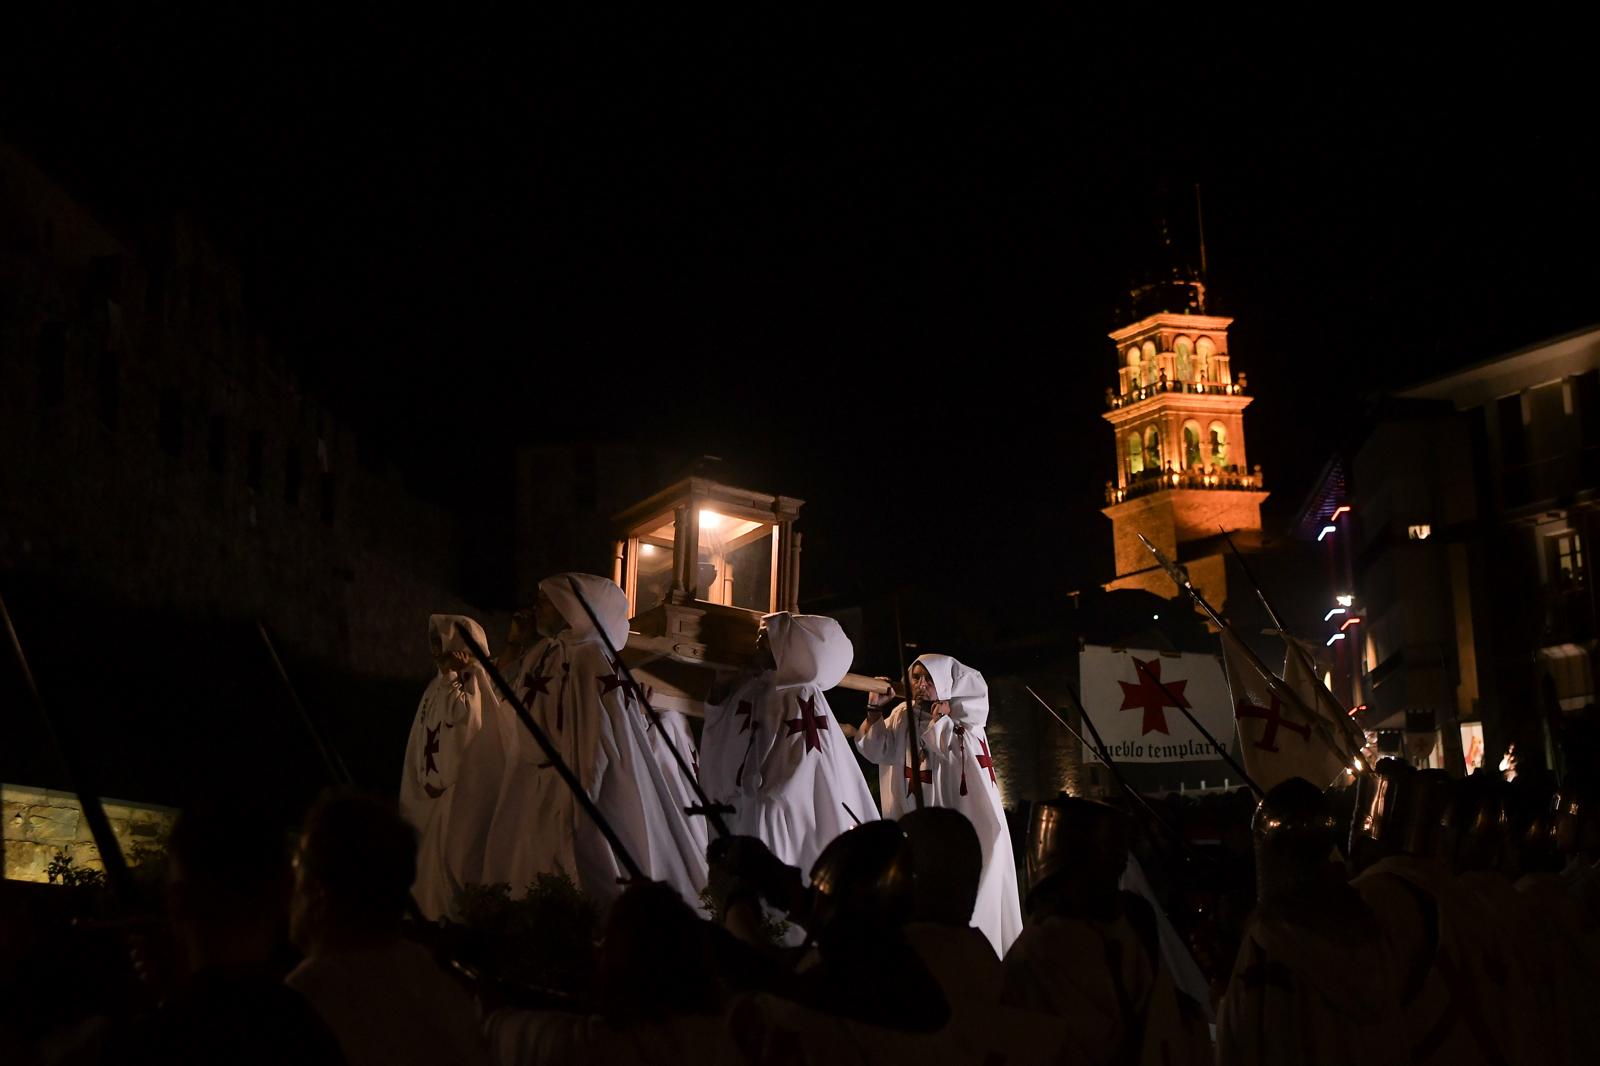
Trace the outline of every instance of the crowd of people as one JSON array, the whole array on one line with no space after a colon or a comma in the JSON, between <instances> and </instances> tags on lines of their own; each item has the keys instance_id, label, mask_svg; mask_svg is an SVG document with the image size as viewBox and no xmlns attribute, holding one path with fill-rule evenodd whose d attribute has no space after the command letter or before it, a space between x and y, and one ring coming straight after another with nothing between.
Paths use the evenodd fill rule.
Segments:
<instances>
[{"instance_id":1,"label":"crowd of people","mask_svg":"<svg viewBox=\"0 0 1600 1066\"><path fill-rule=\"evenodd\" d=\"M1019 865L990 771L983 675L949 656L923 656L904 701L880 698L851 738L823 697L851 665L848 641L827 618L771 616L750 667L712 692L698 750L689 724L646 709L645 686L615 658L627 632L609 581L553 578L488 671L484 632L466 620L437 615L430 624L438 673L418 710L399 800L344 790L325 794L291 840L268 818L225 802L185 809L169 841L163 925L127 934L150 998L62 1036L1 1044L47 1061L445 1063L1080 1063L1095 1066L1389 1062L1527 1065L1586 1061L1600 1017L1586 1008L1600 990L1600 798L1587 771L1460 778L1386 759L1339 791L1292 777L1258 797L1243 791L1192 800L1055 798L1032 805ZM516 891L555 873L604 909L584 988L533 988L483 966L452 934L471 885L504 881ZM849 746L879 768L880 813Z\"/></svg>"}]
</instances>

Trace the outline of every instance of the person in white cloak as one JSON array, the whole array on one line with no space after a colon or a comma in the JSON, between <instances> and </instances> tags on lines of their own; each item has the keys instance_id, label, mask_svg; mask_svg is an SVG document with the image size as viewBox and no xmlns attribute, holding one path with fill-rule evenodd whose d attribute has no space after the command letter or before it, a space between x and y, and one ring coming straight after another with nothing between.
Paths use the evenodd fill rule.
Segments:
<instances>
[{"instance_id":1,"label":"person in white cloak","mask_svg":"<svg viewBox=\"0 0 1600 1066\"><path fill-rule=\"evenodd\" d=\"M434 920L451 914L461 885L445 856L448 825L465 752L482 727L485 701L494 702L490 682L470 654L462 634L468 632L481 648L487 646L483 628L472 619L454 615L431 615L427 632L437 673L423 693L408 740L399 793L401 813L418 832L419 847L413 895L424 915Z\"/></svg>"},{"instance_id":2,"label":"person in white cloak","mask_svg":"<svg viewBox=\"0 0 1600 1066\"><path fill-rule=\"evenodd\" d=\"M780 612L763 617L755 669L725 699L709 708L702 738L701 783L709 798L736 810L729 822L735 833L760 838L783 863L808 871L829 842L861 821L877 817L870 790L824 693L838 684L851 665L854 648L836 621L827 617Z\"/></svg>"},{"instance_id":3,"label":"person in white cloak","mask_svg":"<svg viewBox=\"0 0 1600 1066\"><path fill-rule=\"evenodd\" d=\"M912 668L913 703L927 703L928 710L917 709L923 801L926 805L957 809L973 823L983 849L983 871L972 921L988 938L998 956L1003 957L1023 929L1013 849L986 732L989 707L987 683L980 672L947 655L928 654L918 658ZM910 758L906 736L907 704L901 703L884 719L879 709L893 697L869 697L868 717L857 737L857 745L865 758L880 765L880 793L885 817L898 818L912 807Z\"/></svg>"},{"instance_id":4,"label":"person in white cloak","mask_svg":"<svg viewBox=\"0 0 1600 1066\"><path fill-rule=\"evenodd\" d=\"M573 589L574 580L615 648L624 645L628 633L627 598L613 582L591 574L558 574L540 584L538 623L544 638L524 656L520 677L507 679L647 877L673 886L691 906L698 906L706 877L706 860L677 793L667 782L646 738L639 701ZM509 883L514 895L522 895L540 873L564 873L602 907L618 896L625 870L603 836L523 725L512 721L514 731L506 750L505 767L484 846L481 880Z\"/></svg>"}]
</instances>

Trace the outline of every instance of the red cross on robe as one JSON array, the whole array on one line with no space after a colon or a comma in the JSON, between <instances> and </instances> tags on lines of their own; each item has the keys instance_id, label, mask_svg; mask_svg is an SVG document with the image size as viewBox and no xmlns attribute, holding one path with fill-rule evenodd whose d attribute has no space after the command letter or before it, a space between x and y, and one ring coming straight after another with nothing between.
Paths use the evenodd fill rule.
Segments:
<instances>
[{"instance_id":1,"label":"red cross on robe","mask_svg":"<svg viewBox=\"0 0 1600 1066\"><path fill-rule=\"evenodd\" d=\"M785 721L789 737L799 733L804 733L804 749L807 753L812 750L820 750L822 737L827 724L826 717L815 713L816 696L798 698L800 717Z\"/></svg>"},{"instance_id":2,"label":"red cross on robe","mask_svg":"<svg viewBox=\"0 0 1600 1066\"><path fill-rule=\"evenodd\" d=\"M980 767L987 770L992 783L997 784L997 780L993 767L993 759L985 739L980 739L979 743L982 749L982 754L977 756L977 762Z\"/></svg>"},{"instance_id":3,"label":"red cross on robe","mask_svg":"<svg viewBox=\"0 0 1600 1066\"><path fill-rule=\"evenodd\" d=\"M906 795L911 796L913 791L912 774L912 770L909 764L903 766L903 775L907 783ZM919 775L921 781L926 784L931 784L932 780L932 771L924 764Z\"/></svg>"},{"instance_id":4,"label":"red cross on robe","mask_svg":"<svg viewBox=\"0 0 1600 1066\"><path fill-rule=\"evenodd\" d=\"M547 685L552 678L548 676L537 676L534 671L530 670L523 679L525 690L523 697L524 706L531 711L536 694L547 694Z\"/></svg>"},{"instance_id":5,"label":"red cross on robe","mask_svg":"<svg viewBox=\"0 0 1600 1066\"><path fill-rule=\"evenodd\" d=\"M423 751L425 763L424 774L438 774L438 769L434 757L440 750L439 738L440 726L429 728L425 727L426 741Z\"/></svg>"}]
</instances>

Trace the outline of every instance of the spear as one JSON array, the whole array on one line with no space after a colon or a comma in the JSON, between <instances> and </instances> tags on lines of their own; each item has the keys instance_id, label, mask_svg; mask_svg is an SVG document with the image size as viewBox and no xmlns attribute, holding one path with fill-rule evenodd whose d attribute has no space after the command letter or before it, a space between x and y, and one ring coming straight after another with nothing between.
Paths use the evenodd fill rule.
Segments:
<instances>
[{"instance_id":1,"label":"spear","mask_svg":"<svg viewBox=\"0 0 1600 1066\"><path fill-rule=\"evenodd\" d=\"M1094 736L1095 743L1091 744L1030 686L1024 685L1025 689L1045 710L1048 714L1106 767L1119 787L1159 826L1169 834L1188 853L1192 853L1185 838L1157 812L1144 796L1131 786L1108 753L1100 736L1076 692L1068 685L1066 689L1083 720Z\"/></svg>"},{"instance_id":2,"label":"spear","mask_svg":"<svg viewBox=\"0 0 1600 1066\"><path fill-rule=\"evenodd\" d=\"M584 596L576 579L568 575L571 590L583 607L595 630L601 637L613 663L623 672L630 690L636 695L647 716L672 755L682 775L689 783L699 803L686 809L686 813L706 817L711 827L722 837L732 836L731 831L723 820L722 815L733 811L728 805L712 803L665 728L658 713L651 704L643 686L638 683L609 636L594 610Z\"/></svg>"},{"instance_id":3,"label":"spear","mask_svg":"<svg viewBox=\"0 0 1600 1066\"><path fill-rule=\"evenodd\" d=\"M1198 607L1221 631L1234 636L1235 643L1250 664L1263 678L1272 692L1288 707L1303 706L1304 701L1266 666L1250 647L1235 635L1232 628L1193 585L1185 569L1169 560L1143 533L1137 536L1179 588L1188 593ZM1358 772L1367 768L1359 752L1351 753L1330 733L1321 715L1309 710L1306 716L1321 738L1340 758ZM1261 795L1259 788L1254 789Z\"/></svg>"}]
</instances>

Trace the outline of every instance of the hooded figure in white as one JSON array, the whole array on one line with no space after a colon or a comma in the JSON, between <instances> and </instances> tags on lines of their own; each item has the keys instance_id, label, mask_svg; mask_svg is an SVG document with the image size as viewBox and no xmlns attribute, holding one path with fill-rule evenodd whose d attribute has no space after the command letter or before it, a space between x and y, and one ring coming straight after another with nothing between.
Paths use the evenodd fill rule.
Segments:
<instances>
[{"instance_id":1,"label":"hooded figure in white","mask_svg":"<svg viewBox=\"0 0 1600 1066\"><path fill-rule=\"evenodd\" d=\"M703 848L688 823L677 790L668 784L646 738L640 702L572 588L573 579L614 646L620 648L628 636L628 603L621 589L607 579L585 574L559 574L540 583L540 596L559 616L559 630L533 647L522 661L520 677L507 679L647 877L672 885L696 908L708 874ZM482 881L510 883L514 895L522 895L539 873L565 872L594 900L604 907L620 893L619 879L626 873L605 839L525 728L517 722L508 750L498 799L485 842Z\"/></svg>"},{"instance_id":2,"label":"hooded figure in white","mask_svg":"<svg viewBox=\"0 0 1600 1066\"><path fill-rule=\"evenodd\" d=\"M460 615L430 615L429 642L438 671L424 692L409 736L399 792L401 813L419 833L419 848L413 893L422 912L433 920L450 914L462 884L445 857L449 824L466 751L482 728L486 700L492 703L491 683L468 651L462 632L469 633L481 649L487 646L484 632L477 622Z\"/></svg>"},{"instance_id":3,"label":"hooded figure in white","mask_svg":"<svg viewBox=\"0 0 1600 1066\"><path fill-rule=\"evenodd\" d=\"M702 737L701 783L710 799L736 809L729 825L736 833L758 837L785 863L808 872L825 846L860 820L877 818L870 790L823 692L837 685L852 664L853 647L835 619L781 612L763 618L765 650L770 653L771 665L737 687L727 699L709 709Z\"/></svg>"},{"instance_id":4,"label":"hooded figure in white","mask_svg":"<svg viewBox=\"0 0 1600 1066\"><path fill-rule=\"evenodd\" d=\"M971 923L987 935L998 956L1003 957L1023 928L1014 857L986 730L989 711L988 686L981 673L949 656L930 654L916 660L928 676L934 702L930 711L917 710L918 750L924 804L958 809L976 828L983 851L983 871ZM857 744L865 758L880 765L880 792L885 817L897 818L913 809L910 757L906 739L907 705L901 702L885 719L869 718L858 735Z\"/></svg>"}]
</instances>

